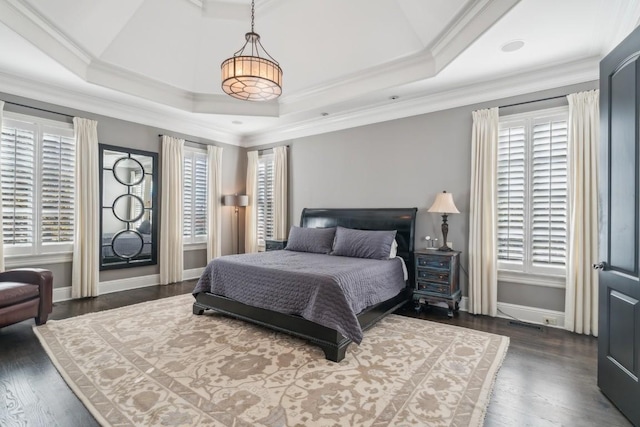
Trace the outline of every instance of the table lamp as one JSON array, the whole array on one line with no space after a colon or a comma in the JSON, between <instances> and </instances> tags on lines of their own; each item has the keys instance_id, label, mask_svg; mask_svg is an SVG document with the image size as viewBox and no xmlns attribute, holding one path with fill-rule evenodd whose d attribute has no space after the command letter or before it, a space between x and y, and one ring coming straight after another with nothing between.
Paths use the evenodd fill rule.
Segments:
<instances>
[{"instance_id":1,"label":"table lamp","mask_svg":"<svg viewBox=\"0 0 640 427\"><path fill-rule=\"evenodd\" d=\"M442 215L443 222L441 227L443 236L443 245L437 250L444 251L450 251L454 250L447 246L447 239L448 229L447 218L448 214L456 213L460 213L456 207L453 200L452 194L445 191L438 193L435 200L432 205L427 211L431 213L441 213Z\"/></svg>"}]
</instances>

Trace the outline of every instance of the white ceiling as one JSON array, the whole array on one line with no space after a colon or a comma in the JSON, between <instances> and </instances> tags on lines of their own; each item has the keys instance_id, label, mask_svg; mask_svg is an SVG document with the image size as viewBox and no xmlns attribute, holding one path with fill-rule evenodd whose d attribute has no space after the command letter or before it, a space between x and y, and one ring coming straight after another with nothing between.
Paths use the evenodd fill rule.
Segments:
<instances>
[{"instance_id":1,"label":"white ceiling","mask_svg":"<svg viewBox=\"0 0 640 427\"><path fill-rule=\"evenodd\" d=\"M261 36L263 45L284 69L283 94L278 100L266 103L239 101L223 94L220 88L220 63L243 45L245 33L250 30L250 0L0 0L0 91L157 126L173 131L245 146L261 144L385 120L596 79L599 59L634 29L640 17L640 0L256 0L255 29ZM499 48L512 40L524 40L524 48L507 54Z\"/></svg>"}]
</instances>

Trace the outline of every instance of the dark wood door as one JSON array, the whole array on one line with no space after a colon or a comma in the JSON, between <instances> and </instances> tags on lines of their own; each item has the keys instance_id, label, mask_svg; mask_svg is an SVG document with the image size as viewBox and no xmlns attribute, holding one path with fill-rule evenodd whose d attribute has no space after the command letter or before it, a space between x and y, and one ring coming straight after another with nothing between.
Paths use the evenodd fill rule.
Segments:
<instances>
[{"instance_id":1,"label":"dark wood door","mask_svg":"<svg viewBox=\"0 0 640 427\"><path fill-rule=\"evenodd\" d=\"M601 139L600 162L600 231L599 252L601 258L594 267L602 268L599 274L599 318L598 385L602 391L635 425L640 426L640 261L639 241L640 233L640 143L639 139L640 119L640 29L636 30L600 62Z\"/></svg>"}]
</instances>

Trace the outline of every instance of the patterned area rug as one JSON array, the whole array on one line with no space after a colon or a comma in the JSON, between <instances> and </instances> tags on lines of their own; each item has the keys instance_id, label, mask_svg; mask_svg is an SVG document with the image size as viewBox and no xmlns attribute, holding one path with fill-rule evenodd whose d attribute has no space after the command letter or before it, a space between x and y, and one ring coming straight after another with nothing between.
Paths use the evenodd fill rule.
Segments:
<instances>
[{"instance_id":1,"label":"patterned area rug","mask_svg":"<svg viewBox=\"0 0 640 427\"><path fill-rule=\"evenodd\" d=\"M192 295L183 295L49 323L33 329L65 380L100 423L106 426L386 426L406 425L439 426L481 426L496 375L507 350L507 337L395 315L389 315L366 333L362 345L349 345L346 358L339 364L327 361L319 348L304 341L216 314L192 315Z\"/></svg>"}]
</instances>

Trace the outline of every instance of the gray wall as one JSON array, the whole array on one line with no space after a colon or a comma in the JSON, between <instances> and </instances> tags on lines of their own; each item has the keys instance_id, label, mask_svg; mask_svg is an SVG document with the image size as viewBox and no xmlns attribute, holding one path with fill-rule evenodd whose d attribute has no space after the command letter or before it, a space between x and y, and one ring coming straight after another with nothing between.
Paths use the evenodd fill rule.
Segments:
<instances>
[{"instance_id":1,"label":"gray wall","mask_svg":"<svg viewBox=\"0 0 640 427\"><path fill-rule=\"evenodd\" d=\"M442 240L440 215L426 212L438 192L445 190L453 194L455 203L461 214L449 216L449 238L454 248L462 251L462 293L467 296L467 250L468 246L472 111L479 109L537 100L597 88L597 82L588 82L583 84L473 105L287 141L290 147L290 224L298 224L302 209L306 207L319 208L355 207L418 207L416 230L416 248L425 247L424 237L428 235ZM498 301L559 311L564 311L564 289L499 282ZM566 105L565 97L555 100L531 103L513 107L501 108L500 114L505 115Z\"/></svg>"},{"instance_id":2,"label":"gray wall","mask_svg":"<svg viewBox=\"0 0 640 427\"><path fill-rule=\"evenodd\" d=\"M0 99L72 116L84 117L98 121L98 137L100 143L161 153L161 146L159 134L165 134L197 142L210 143L223 147L222 192L226 194L240 193L244 191L246 170L246 150L236 147L169 131L163 129L94 114L1 93ZM140 276L159 274L159 266L151 266L101 271L100 282ZM52 269L54 275L54 288L71 286L71 263L36 266ZM43 111L17 106L7 103L4 110L13 112L71 123L71 118ZM223 208L222 223L222 248L223 254L233 253L232 245L231 220L230 208ZM188 250L184 252L184 269L191 269L205 266L207 262L206 250ZM159 244L162 244L162 236L159 236ZM160 165L162 160L160 153L159 160ZM160 189L160 199L162 196L162 189ZM159 221L163 221L160 214Z\"/></svg>"}]
</instances>

